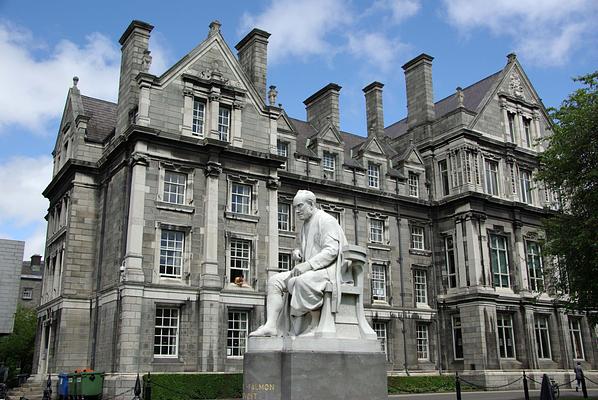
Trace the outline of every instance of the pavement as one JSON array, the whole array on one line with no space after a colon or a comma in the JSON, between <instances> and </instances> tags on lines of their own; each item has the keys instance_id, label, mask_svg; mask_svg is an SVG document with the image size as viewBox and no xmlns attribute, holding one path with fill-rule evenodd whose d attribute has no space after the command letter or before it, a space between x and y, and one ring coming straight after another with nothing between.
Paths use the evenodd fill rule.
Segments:
<instances>
[{"instance_id":1,"label":"pavement","mask_svg":"<svg viewBox=\"0 0 598 400\"><path fill-rule=\"evenodd\" d=\"M502 391L468 392L462 392L462 400L525 400L523 390L522 390ZM433 393L411 394L389 395L388 400L408 399L421 400L425 399L436 400L456 400L456 394L453 392L449 393ZM578 398L583 399L582 393L569 389L561 389L560 394L560 398ZM540 390L529 390L530 400L538 400L540 396ZM588 389L588 399L598 399L598 389Z\"/></svg>"}]
</instances>

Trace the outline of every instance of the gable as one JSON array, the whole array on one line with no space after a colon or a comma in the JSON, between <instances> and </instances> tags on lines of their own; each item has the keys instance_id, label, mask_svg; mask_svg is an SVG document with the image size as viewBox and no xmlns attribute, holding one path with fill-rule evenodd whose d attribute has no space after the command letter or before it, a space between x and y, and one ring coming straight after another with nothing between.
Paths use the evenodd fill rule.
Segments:
<instances>
[{"instance_id":1,"label":"gable","mask_svg":"<svg viewBox=\"0 0 598 400\"><path fill-rule=\"evenodd\" d=\"M376 138L374 137L373 139L367 142L365 149L366 152L378 155L382 155L385 156L386 154L385 152Z\"/></svg>"},{"instance_id":2,"label":"gable","mask_svg":"<svg viewBox=\"0 0 598 400\"><path fill-rule=\"evenodd\" d=\"M339 136L337 132L334 131L332 127L328 126L324 130L318 137L319 140L326 142L329 144L338 145L338 146L342 145L342 140Z\"/></svg>"},{"instance_id":3,"label":"gable","mask_svg":"<svg viewBox=\"0 0 598 400\"><path fill-rule=\"evenodd\" d=\"M499 92L507 94L515 98L531 103L537 103L539 99L538 99L536 94L528 80L524 76L520 67L516 63L505 76L499 87Z\"/></svg>"}]
</instances>

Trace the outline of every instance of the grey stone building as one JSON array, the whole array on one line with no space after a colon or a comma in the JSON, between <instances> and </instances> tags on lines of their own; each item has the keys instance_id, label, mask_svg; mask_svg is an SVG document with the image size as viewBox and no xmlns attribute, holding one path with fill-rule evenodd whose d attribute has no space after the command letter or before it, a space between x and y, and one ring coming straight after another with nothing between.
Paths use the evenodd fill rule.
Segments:
<instances>
[{"instance_id":1,"label":"grey stone building","mask_svg":"<svg viewBox=\"0 0 598 400\"><path fill-rule=\"evenodd\" d=\"M23 261L22 263L19 287L18 302L21 306L29 308L36 308L40 305L41 299L43 278L44 266L44 262L40 255L32 255L29 261Z\"/></svg>"},{"instance_id":2,"label":"grey stone building","mask_svg":"<svg viewBox=\"0 0 598 400\"><path fill-rule=\"evenodd\" d=\"M0 332L0 336L12 333L14 325L14 315L16 311L19 285L19 274L23 258L24 248L25 242L6 239L0 239Z\"/></svg>"},{"instance_id":3,"label":"grey stone building","mask_svg":"<svg viewBox=\"0 0 598 400\"><path fill-rule=\"evenodd\" d=\"M55 173L44 194L50 201L46 263L36 348L38 374L88 367L122 376L139 372L240 371L247 334L264 322L265 286L269 274L292 267L291 254L299 227L290 206L295 190L308 188L317 194L321 207L339 220L350 242L366 247L369 255L366 312L387 354L389 370L428 371L442 370L569 369L578 358L588 370L596 367L596 338L584 315L571 314L555 305L549 263L541 254L541 219L554 209L559 199L532 178L541 146L536 140L546 135L549 123L544 107L514 54L498 72L435 103L432 88L432 57L424 54L404 64L409 115L385 128L382 101L383 84L374 82L364 88L367 137L341 131L339 124L339 85L330 83L305 100L306 120L291 118L276 103L276 87L267 88L267 32L255 28L232 49L224 42L218 22L212 22L206 39L159 77L148 73L151 57L147 46L153 26L134 20L121 37L122 61L117 104L81 95L75 78L69 92L54 151Z\"/></svg>"}]
</instances>

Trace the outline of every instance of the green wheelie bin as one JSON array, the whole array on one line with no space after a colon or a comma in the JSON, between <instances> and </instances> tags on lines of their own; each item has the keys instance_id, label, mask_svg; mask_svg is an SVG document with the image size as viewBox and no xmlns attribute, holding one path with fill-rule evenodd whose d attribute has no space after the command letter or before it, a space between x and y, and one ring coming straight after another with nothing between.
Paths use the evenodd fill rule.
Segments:
<instances>
[{"instance_id":1,"label":"green wheelie bin","mask_svg":"<svg viewBox=\"0 0 598 400\"><path fill-rule=\"evenodd\" d=\"M80 399L89 400L98 400L102 397L104 377L104 373L98 372L80 372L80 381L78 389L78 394Z\"/></svg>"}]
</instances>

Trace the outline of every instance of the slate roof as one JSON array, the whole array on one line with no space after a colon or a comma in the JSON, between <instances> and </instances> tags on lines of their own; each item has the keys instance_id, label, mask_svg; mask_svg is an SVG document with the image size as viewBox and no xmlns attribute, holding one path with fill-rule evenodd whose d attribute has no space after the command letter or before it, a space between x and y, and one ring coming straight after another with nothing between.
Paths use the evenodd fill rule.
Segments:
<instances>
[{"instance_id":1,"label":"slate roof","mask_svg":"<svg viewBox=\"0 0 598 400\"><path fill-rule=\"evenodd\" d=\"M463 103L465 109L475 112L487 93L495 83L502 72L501 70L463 89ZM457 93L453 94L435 103L435 112L437 119L455 110L458 106ZM406 133L408 128L407 117L390 125L385 128L385 134L393 139L398 137Z\"/></svg>"},{"instance_id":2,"label":"slate roof","mask_svg":"<svg viewBox=\"0 0 598 400\"><path fill-rule=\"evenodd\" d=\"M112 133L116 124L116 116L117 104L111 102L90 97L82 95L81 97L85 113L90 119L87 126L87 139L96 142L103 143Z\"/></svg>"},{"instance_id":3,"label":"slate roof","mask_svg":"<svg viewBox=\"0 0 598 400\"><path fill-rule=\"evenodd\" d=\"M22 275L30 275L43 276L43 272L45 264L46 263L42 260L40 263L39 270L36 271L32 270L30 261L23 261L22 265L21 274Z\"/></svg>"}]
</instances>

